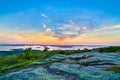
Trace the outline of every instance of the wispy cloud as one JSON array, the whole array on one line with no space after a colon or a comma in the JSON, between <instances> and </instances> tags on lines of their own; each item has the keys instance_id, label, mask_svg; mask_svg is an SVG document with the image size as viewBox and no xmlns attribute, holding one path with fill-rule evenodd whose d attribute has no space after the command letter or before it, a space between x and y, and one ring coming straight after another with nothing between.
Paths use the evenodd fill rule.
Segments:
<instances>
[{"instance_id":1,"label":"wispy cloud","mask_svg":"<svg viewBox=\"0 0 120 80\"><path fill-rule=\"evenodd\" d=\"M47 27L46 23L45 25L44 23L42 26L43 29L46 29Z\"/></svg>"},{"instance_id":2,"label":"wispy cloud","mask_svg":"<svg viewBox=\"0 0 120 80\"><path fill-rule=\"evenodd\" d=\"M43 17L45 18L49 17L45 14L43 13L39 15Z\"/></svg>"}]
</instances>

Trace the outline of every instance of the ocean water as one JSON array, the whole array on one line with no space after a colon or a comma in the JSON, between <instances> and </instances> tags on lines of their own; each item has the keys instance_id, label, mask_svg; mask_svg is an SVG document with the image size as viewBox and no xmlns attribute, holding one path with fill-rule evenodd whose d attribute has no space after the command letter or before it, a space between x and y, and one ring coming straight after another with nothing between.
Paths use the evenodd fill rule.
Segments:
<instances>
[{"instance_id":1,"label":"ocean water","mask_svg":"<svg viewBox=\"0 0 120 80\"><path fill-rule=\"evenodd\" d=\"M81 49L81 50L85 48L91 49L96 48L104 47L107 45L63 45L65 46L61 45L63 46L59 45L48 45L47 48L48 46L49 50L74 50ZM0 51L10 51L14 49L23 49L31 47L33 51L34 50L43 50L44 49L44 45L0 45Z\"/></svg>"}]
</instances>

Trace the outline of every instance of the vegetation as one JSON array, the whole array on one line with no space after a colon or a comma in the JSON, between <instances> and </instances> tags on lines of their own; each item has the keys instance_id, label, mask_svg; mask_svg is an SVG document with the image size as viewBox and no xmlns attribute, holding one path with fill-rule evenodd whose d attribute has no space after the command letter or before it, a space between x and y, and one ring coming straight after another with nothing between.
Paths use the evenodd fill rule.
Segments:
<instances>
[{"instance_id":1,"label":"vegetation","mask_svg":"<svg viewBox=\"0 0 120 80\"><path fill-rule=\"evenodd\" d=\"M99 52L120 52L120 46L111 46L109 47L101 48L95 49Z\"/></svg>"},{"instance_id":2,"label":"vegetation","mask_svg":"<svg viewBox=\"0 0 120 80\"><path fill-rule=\"evenodd\" d=\"M8 71L12 71L12 70L26 66L26 65L31 63L34 62L40 62L49 57L55 54L59 54L68 55L76 53L84 52L87 51L85 52L90 51L88 49L80 50L71 50L73 51L65 50L55 50L51 51L45 50L44 51L39 53L35 53L31 52L31 48L26 48L24 52L24 53L19 54L15 55L7 56L6 57L0 56L0 73L3 73L7 71L8 73Z\"/></svg>"},{"instance_id":3,"label":"vegetation","mask_svg":"<svg viewBox=\"0 0 120 80\"><path fill-rule=\"evenodd\" d=\"M44 48L43 52L49 51L47 50L50 49L46 46L44 46Z\"/></svg>"},{"instance_id":4,"label":"vegetation","mask_svg":"<svg viewBox=\"0 0 120 80\"><path fill-rule=\"evenodd\" d=\"M86 49L80 50L81 49L75 50L58 50L48 51L48 48L47 48L43 51L42 52L38 52L36 53L31 51L31 48L26 48L24 52L24 53L8 56L0 56L0 74L3 73L5 73L7 71L12 71L12 70L20 68L26 66L26 65L31 63L34 62L40 62L49 57L55 54L59 54L68 55L78 53L84 52L88 52L92 50L90 50L85 48ZM120 46L114 46L109 47L96 49L94 49L100 52L120 52ZM119 71L120 69L120 67L116 68L119 69L119 70L117 70L114 68L106 69L109 70L115 70L116 72ZM90 64L88 63L84 63L85 66L86 64L86 66Z\"/></svg>"},{"instance_id":5,"label":"vegetation","mask_svg":"<svg viewBox=\"0 0 120 80\"><path fill-rule=\"evenodd\" d=\"M107 68L106 71L113 71L119 73L120 73L120 66L113 66L115 67Z\"/></svg>"},{"instance_id":6,"label":"vegetation","mask_svg":"<svg viewBox=\"0 0 120 80\"><path fill-rule=\"evenodd\" d=\"M74 53L78 53L85 52L90 52L92 50L90 50L86 48L82 50L78 49L79 50L74 50Z\"/></svg>"}]
</instances>

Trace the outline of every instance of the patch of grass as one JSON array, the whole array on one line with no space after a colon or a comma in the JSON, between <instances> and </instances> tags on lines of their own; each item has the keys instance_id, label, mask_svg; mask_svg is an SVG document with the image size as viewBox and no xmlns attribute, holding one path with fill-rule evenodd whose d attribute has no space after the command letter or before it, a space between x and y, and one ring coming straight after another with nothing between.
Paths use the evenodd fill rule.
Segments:
<instances>
[{"instance_id":1,"label":"patch of grass","mask_svg":"<svg viewBox=\"0 0 120 80\"><path fill-rule=\"evenodd\" d=\"M15 64L10 66L2 67L0 70L1 73L5 73L7 71L8 72L14 70L14 69L23 67L27 64L31 62L23 62L25 63Z\"/></svg>"},{"instance_id":2,"label":"patch of grass","mask_svg":"<svg viewBox=\"0 0 120 80\"><path fill-rule=\"evenodd\" d=\"M109 68L105 69L105 71L113 71L119 73L120 73L120 66L116 66Z\"/></svg>"}]
</instances>

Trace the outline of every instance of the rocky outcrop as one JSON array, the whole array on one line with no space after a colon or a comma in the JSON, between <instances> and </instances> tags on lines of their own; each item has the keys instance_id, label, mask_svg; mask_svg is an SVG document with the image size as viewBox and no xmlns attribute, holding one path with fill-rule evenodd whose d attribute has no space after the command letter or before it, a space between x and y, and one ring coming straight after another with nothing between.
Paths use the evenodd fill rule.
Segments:
<instances>
[{"instance_id":1,"label":"rocky outcrop","mask_svg":"<svg viewBox=\"0 0 120 80\"><path fill-rule=\"evenodd\" d=\"M120 80L120 73L116 73L111 71L103 71L107 68L114 66L120 66L120 56L119 56L115 53L103 53L105 54L97 53L79 53L81 54L64 55L58 55L60 54L53 55L53 56L46 59L42 62L35 62L28 65L30 66L26 69L22 69L18 71L9 73L4 75L0 76L0 80Z\"/></svg>"}]
</instances>

